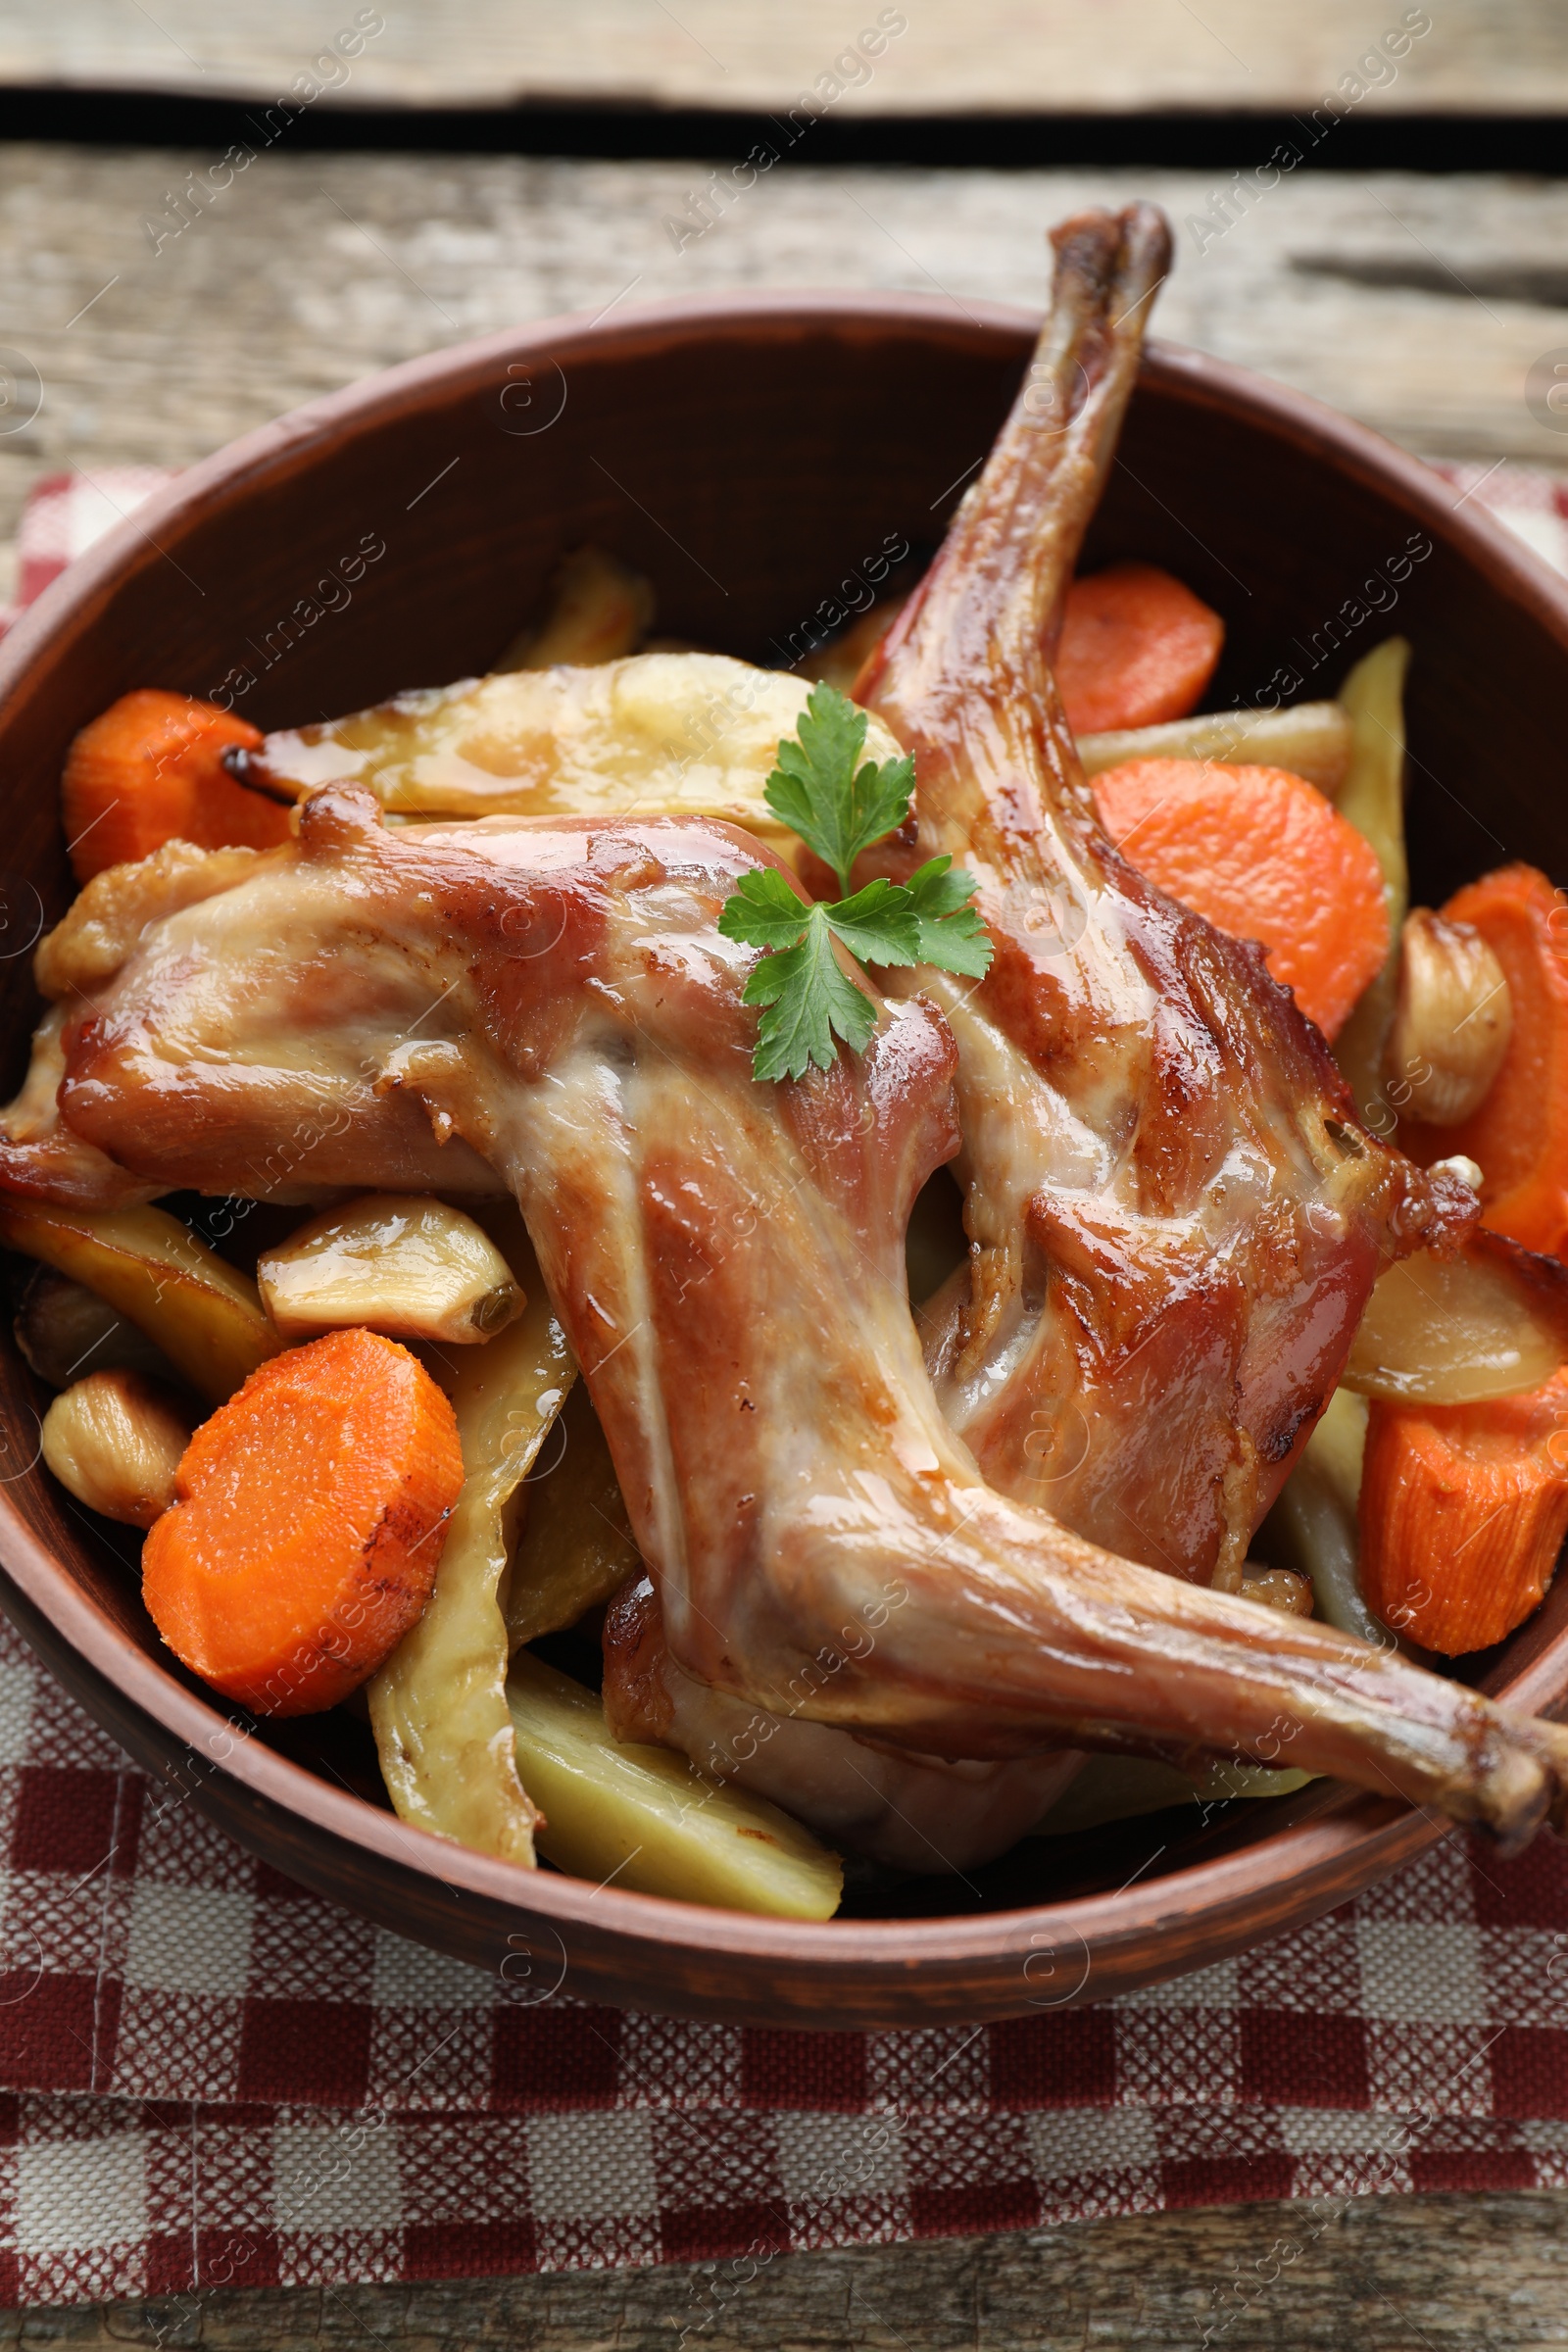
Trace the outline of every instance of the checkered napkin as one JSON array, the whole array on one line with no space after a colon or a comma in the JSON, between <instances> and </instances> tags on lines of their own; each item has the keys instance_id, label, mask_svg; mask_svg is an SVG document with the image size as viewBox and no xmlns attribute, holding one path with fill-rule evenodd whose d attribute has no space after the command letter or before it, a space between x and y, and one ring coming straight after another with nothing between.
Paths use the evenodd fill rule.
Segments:
<instances>
[{"instance_id":1,"label":"checkered napkin","mask_svg":"<svg viewBox=\"0 0 1568 2352\"><path fill-rule=\"evenodd\" d=\"M1287 2233L1304 2247L1355 2194L1409 2189L1568 2185L1568 1850L1544 1841L1510 1866L1451 1837L1379 1889L1298 1934L1177 1983L1085 2009L1047 2008L991 2028L833 2034L684 2024L584 2004L563 1985L509 1984L354 1919L281 1878L129 1765L0 1621L0 2303L24 2305L160 2293L193 2302L221 2286L341 2282L694 2262L688 2325L697 2335L762 2266L786 2250L980 2232L1180 2205L1297 2197ZM160 478L143 471L42 484L23 528L21 580L28 597ZM1568 569L1568 497L1532 481L1528 537ZM1456 492L1494 504L1498 477L1454 467ZM1230 2282L1215 2294L1216 2338L1239 2310Z\"/></svg>"},{"instance_id":2,"label":"checkered napkin","mask_svg":"<svg viewBox=\"0 0 1568 2352\"><path fill-rule=\"evenodd\" d=\"M27 2304L272 2283L315 2284L688 2261L716 2264L691 2286L695 2330L775 2253L1264 2197L1310 2199L1288 2227L1307 2238L1354 2195L1389 2189L1568 2185L1568 1850L1545 1841L1509 1866L1453 1838L1360 1901L1291 1936L1171 1984L1090 2008L1048 2009L984 2029L828 2034L678 2023L583 2004L565 1984L545 2000L352 1918L281 1878L133 1768L0 1624L0 2300Z\"/></svg>"},{"instance_id":3,"label":"checkered napkin","mask_svg":"<svg viewBox=\"0 0 1568 2352\"><path fill-rule=\"evenodd\" d=\"M16 545L16 604L0 608L0 636L14 623L22 609L35 599L73 561L176 475L172 470L145 466L105 467L92 474L58 474L44 477L34 485L25 504Z\"/></svg>"}]
</instances>

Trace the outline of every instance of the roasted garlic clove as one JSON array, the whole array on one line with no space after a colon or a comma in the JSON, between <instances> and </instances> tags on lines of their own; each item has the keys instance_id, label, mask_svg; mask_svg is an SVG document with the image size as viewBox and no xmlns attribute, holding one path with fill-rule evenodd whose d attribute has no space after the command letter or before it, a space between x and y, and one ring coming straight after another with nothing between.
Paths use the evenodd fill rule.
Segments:
<instances>
[{"instance_id":1,"label":"roasted garlic clove","mask_svg":"<svg viewBox=\"0 0 1568 2352\"><path fill-rule=\"evenodd\" d=\"M90 1373L55 1398L42 1421L41 1446L44 1462L71 1494L86 1507L115 1520L147 1530L175 1499L175 1473L195 1426L195 1411L187 1411L172 1392L127 1369Z\"/></svg>"},{"instance_id":2,"label":"roasted garlic clove","mask_svg":"<svg viewBox=\"0 0 1568 2352\"><path fill-rule=\"evenodd\" d=\"M1512 1010L1507 979L1492 948L1473 926L1444 919L1425 908L1412 909L1402 931L1396 1012L1383 1066L1390 1088L1408 1088L1408 1114L1429 1125L1444 1126L1459 1124L1479 1108L1498 1072L1511 1035Z\"/></svg>"},{"instance_id":3,"label":"roasted garlic clove","mask_svg":"<svg viewBox=\"0 0 1568 2352\"><path fill-rule=\"evenodd\" d=\"M62 1390L89 1372L127 1368L155 1380L173 1381L178 1377L167 1356L141 1330L90 1288L43 1265L37 1265L25 1285L13 1328L19 1348L33 1371L53 1389Z\"/></svg>"},{"instance_id":4,"label":"roasted garlic clove","mask_svg":"<svg viewBox=\"0 0 1568 2352\"><path fill-rule=\"evenodd\" d=\"M1249 1562L1243 1576L1240 1596L1258 1604L1290 1614L1308 1617L1314 1613L1313 1587L1306 1577L1281 1567L1265 1567Z\"/></svg>"},{"instance_id":5,"label":"roasted garlic clove","mask_svg":"<svg viewBox=\"0 0 1568 2352\"><path fill-rule=\"evenodd\" d=\"M787 857L798 854L798 838L779 819L764 797L780 740L795 733L811 689L805 676L760 669L725 656L650 651L607 663L555 665L406 694L368 710L269 736L261 752L247 756L246 779L280 797L300 799L325 781L349 777L371 790L387 812L418 818L513 814L578 817L702 813L741 824ZM900 746L883 721L870 713L863 757L878 763L900 755Z\"/></svg>"},{"instance_id":6,"label":"roasted garlic clove","mask_svg":"<svg viewBox=\"0 0 1568 2352\"><path fill-rule=\"evenodd\" d=\"M364 1326L392 1337L462 1345L486 1341L520 1313L525 1300L506 1259L472 1218L432 1197L368 1193L317 1217L260 1259L257 1278L263 1301L277 1331L288 1341L337 1328Z\"/></svg>"}]
</instances>

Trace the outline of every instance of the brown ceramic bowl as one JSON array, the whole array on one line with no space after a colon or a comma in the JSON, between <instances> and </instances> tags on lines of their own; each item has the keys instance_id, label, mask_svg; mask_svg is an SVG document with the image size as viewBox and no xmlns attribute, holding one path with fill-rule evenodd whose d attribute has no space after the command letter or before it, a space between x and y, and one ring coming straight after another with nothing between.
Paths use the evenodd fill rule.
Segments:
<instances>
[{"instance_id":1,"label":"brown ceramic bowl","mask_svg":"<svg viewBox=\"0 0 1568 2352\"><path fill-rule=\"evenodd\" d=\"M568 319L436 355L293 414L202 464L72 568L0 649L0 776L6 834L0 922L9 1085L23 1066L32 1009L25 948L70 897L56 801L63 753L74 730L125 689L151 684L210 694L240 664L256 677L236 707L265 727L298 721L484 668L529 612L562 550L592 536L656 581L663 629L768 662L888 537L931 544L1004 416L1034 328L1019 312L885 297L743 299L665 306L606 323ZM403 1827L385 1808L359 1728L338 1716L236 1738L205 1690L172 1664L142 1609L126 1532L89 1524L30 1461L41 1396L6 1339L0 1372L10 1475L0 1486L1 1602L70 1689L134 1756L281 1870L380 1922L531 1986L707 2017L872 2028L999 2016L1102 1996L1204 1964L1318 1914L1420 1851L1442 1826L1399 1805L1320 1782L1291 1796L1224 1808L1198 1834L1176 1813L1067 1840L1028 1840L987 1871L856 1897L840 1920L811 1926L714 1912L499 1863ZM1410 801L1416 898L1430 902L1504 858L1568 871L1568 809L1557 787L1562 710L1568 705L1568 588L1420 465L1309 400L1195 354L1164 347L1150 355L1088 558L1138 556L1168 565L1224 613L1230 634L1216 700L1255 701L1285 664L1317 696L1393 624L1413 641ZM1568 1693L1568 1579L1534 1620L1479 1665L1488 1690L1542 1711Z\"/></svg>"}]
</instances>

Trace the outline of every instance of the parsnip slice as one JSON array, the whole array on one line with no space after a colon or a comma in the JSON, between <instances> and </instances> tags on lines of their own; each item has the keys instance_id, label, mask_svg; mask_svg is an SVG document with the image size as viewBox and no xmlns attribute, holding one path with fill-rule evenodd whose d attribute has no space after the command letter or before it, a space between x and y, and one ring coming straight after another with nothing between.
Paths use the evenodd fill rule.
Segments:
<instances>
[{"instance_id":1,"label":"parsnip slice","mask_svg":"<svg viewBox=\"0 0 1568 2352\"><path fill-rule=\"evenodd\" d=\"M542 669L562 663L588 665L630 655L637 650L655 615L655 595L649 580L592 543L566 554L550 580L543 622L521 632L494 665L496 672Z\"/></svg>"},{"instance_id":2,"label":"parsnip slice","mask_svg":"<svg viewBox=\"0 0 1568 2352\"><path fill-rule=\"evenodd\" d=\"M1084 735L1077 744L1087 776L1140 759L1180 759L1269 765L1297 773L1335 800L1345 783L1351 754L1352 721L1339 703L1321 702L1267 711L1241 710L1200 714L1146 727Z\"/></svg>"},{"instance_id":3,"label":"parsnip slice","mask_svg":"<svg viewBox=\"0 0 1568 2352\"><path fill-rule=\"evenodd\" d=\"M1280 1770L1214 1759L1198 1779L1156 1759L1103 1755L1090 1756L1059 1798L1029 1835L1046 1838L1074 1834L1173 1807L1238 1798L1259 1798L1290 1793L1313 1777L1295 1769Z\"/></svg>"},{"instance_id":4,"label":"parsnip slice","mask_svg":"<svg viewBox=\"0 0 1568 2352\"><path fill-rule=\"evenodd\" d=\"M462 1345L487 1342L522 1310L523 1297L505 1258L473 1218L430 1196L371 1193L321 1213L261 1258L256 1275L262 1300L278 1331L290 1341L337 1328L365 1326L391 1337Z\"/></svg>"},{"instance_id":5,"label":"parsnip slice","mask_svg":"<svg viewBox=\"0 0 1568 2352\"><path fill-rule=\"evenodd\" d=\"M610 1599L639 1569L640 1561L606 1440L583 1384L577 1383L563 1409L558 1435L565 1441L558 1463L529 1482L526 1514L513 1559L505 1605L512 1648L574 1624L587 1610Z\"/></svg>"},{"instance_id":6,"label":"parsnip slice","mask_svg":"<svg viewBox=\"0 0 1568 2352\"><path fill-rule=\"evenodd\" d=\"M90 1289L146 1334L198 1393L216 1402L225 1401L257 1366L283 1346L263 1310L256 1286L170 1213L150 1205L95 1210L10 1201L0 1208L0 1243L42 1261Z\"/></svg>"},{"instance_id":7,"label":"parsnip slice","mask_svg":"<svg viewBox=\"0 0 1568 2352\"><path fill-rule=\"evenodd\" d=\"M486 1348L466 1350L448 1378L466 1472L426 1610L368 1685L370 1717L386 1787L400 1818L479 1850L532 1866L535 1808L518 1776L505 1690L509 1646L501 1594L509 1557L509 1509L571 1386L576 1370L514 1210L505 1254L528 1305Z\"/></svg>"},{"instance_id":8,"label":"parsnip slice","mask_svg":"<svg viewBox=\"0 0 1568 2352\"><path fill-rule=\"evenodd\" d=\"M639 1891L741 1911L818 1920L833 1916L842 1895L842 1864L802 1826L760 1798L744 1794L664 1748L619 1743L611 1738L598 1697L524 1650L514 1659L507 1689L519 1769L545 1811L537 1838L545 1857L575 1876Z\"/></svg>"},{"instance_id":9,"label":"parsnip slice","mask_svg":"<svg viewBox=\"0 0 1568 2352\"><path fill-rule=\"evenodd\" d=\"M1375 1285L1341 1379L1345 1386L1366 1396L1424 1404L1461 1404L1539 1388L1568 1359L1568 1280L1560 1266L1485 1230L1474 1232L1462 1253L1446 1259L1421 1251L1388 1269Z\"/></svg>"},{"instance_id":10,"label":"parsnip slice","mask_svg":"<svg viewBox=\"0 0 1568 2352\"><path fill-rule=\"evenodd\" d=\"M1364 1397L1343 1388L1335 1392L1260 1531L1258 1546L1312 1582L1316 1616L1339 1630L1387 1648L1391 1637L1372 1614L1362 1594L1358 1571L1358 1503L1368 1408Z\"/></svg>"},{"instance_id":11,"label":"parsnip slice","mask_svg":"<svg viewBox=\"0 0 1568 2352\"><path fill-rule=\"evenodd\" d=\"M1349 768L1336 802L1342 813L1361 831L1376 853L1382 872L1391 945L1383 969L1369 984L1335 1043L1335 1057L1354 1097L1359 1115L1387 1138L1394 1120L1379 1115L1384 1055L1396 1004L1401 930L1408 906L1408 874L1403 812L1404 750L1403 687L1411 650L1403 638L1393 638L1376 648L1352 668L1339 697L1349 716L1352 732Z\"/></svg>"}]
</instances>

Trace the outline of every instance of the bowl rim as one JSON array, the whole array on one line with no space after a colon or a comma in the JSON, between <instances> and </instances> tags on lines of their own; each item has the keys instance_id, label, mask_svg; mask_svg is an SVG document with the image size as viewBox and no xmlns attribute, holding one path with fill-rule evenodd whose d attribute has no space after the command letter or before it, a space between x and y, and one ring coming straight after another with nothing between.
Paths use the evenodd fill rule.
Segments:
<instances>
[{"instance_id":1,"label":"bowl rim","mask_svg":"<svg viewBox=\"0 0 1568 2352\"><path fill-rule=\"evenodd\" d=\"M484 383L498 363L533 358L564 369L565 359L615 346L628 355L703 331L770 329L783 338L824 329L869 338L890 326L938 332L953 341L978 345L1037 336L1045 312L1020 305L904 292L756 290L664 298L618 313L571 311L437 349L306 402L226 444L178 474L69 564L20 615L0 642L0 711L25 682L26 672L51 640L91 611L120 579L166 557L148 525L176 526L220 489L239 490L272 468L293 469L368 423L419 405L420 396ZM1146 342L1140 378L1200 406L1242 410L1339 465L1364 486L1395 494L1413 513L1446 528L1463 512L1456 533L1490 582L1542 618L1568 628L1568 582L1486 509L1471 504L1473 490L1448 499L1449 484L1419 458L1312 394L1193 347L1152 337Z\"/></svg>"},{"instance_id":2,"label":"bowl rim","mask_svg":"<svg viewBox=\"0 0 1568 2352\"><path fill-rule=\"evenodd\" d=\"M718 1962L767 1955L821 1989L894 1971L911 1989L958 1962L989 1976L1081 1941L1115 1986L1115 1954L1200 1913L1239 1948L1338 1901L1446 1835L1449 1825L1399 1802L1326 1784L1322 1810L1250 1842L1111 1892L979 1914L813 1923L711 1908L510 1864L413 1827L253 1739L135 1643L70 1575L0 1488L0 1565L73 1652L160 1729L246 1793L380 1861L407 1868L551 1930L558 1924L626 1947L694 1947ZM571 312L431 352L301 406L240 437L182 472L74 562L24 612L0 645L0 717L25 702L49 649L88 628L111 596L168 556L165 545L225 499L320 461L365 430L482 387L511 362L556 367L612 352L628 360L692 337L829 334L873 340L899 329L979 349L1015 344L1022 358L1043 314L1020 306L903 293L760 291L672 298L619 314ZM1539 619L1568 647L1568 584L1494 517L1409 453L1312 396L1202 352L1157 340L1147 346L1142 380L1190 404L1241 415L1323 460L1448 540L1495 589ZM1544 1646L1504 1689L1508 1703L1542 1713L1568 1695L1568 1631ZM1255 1925L1272 1896L1278 1925Z\"/></svg>"}]
</instances>

